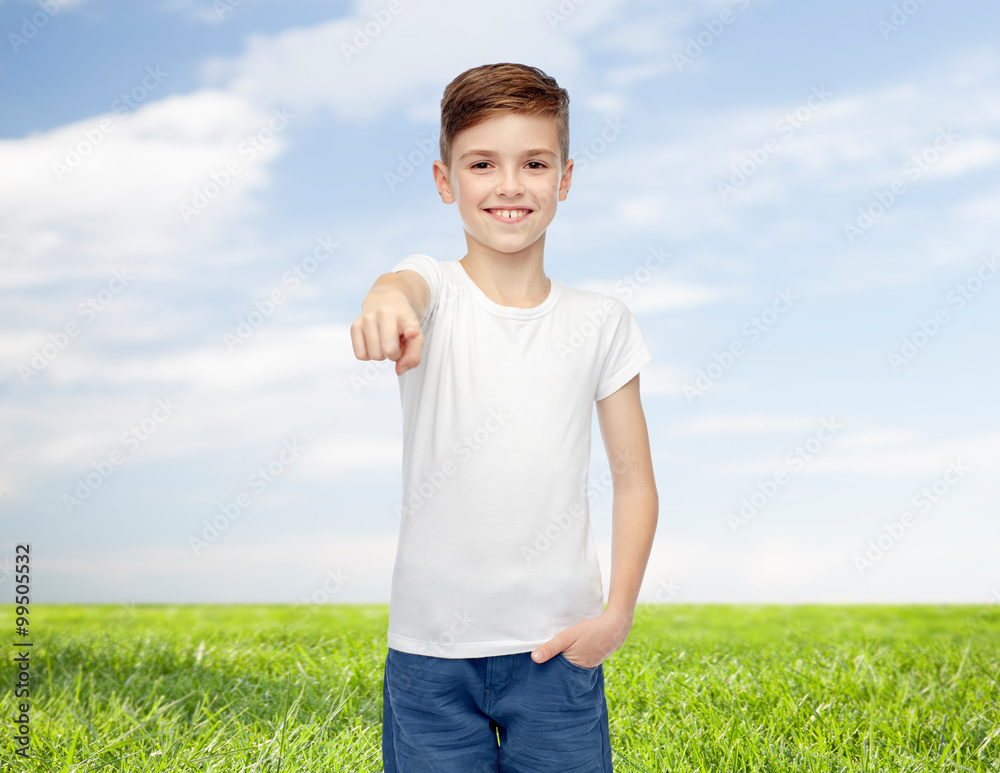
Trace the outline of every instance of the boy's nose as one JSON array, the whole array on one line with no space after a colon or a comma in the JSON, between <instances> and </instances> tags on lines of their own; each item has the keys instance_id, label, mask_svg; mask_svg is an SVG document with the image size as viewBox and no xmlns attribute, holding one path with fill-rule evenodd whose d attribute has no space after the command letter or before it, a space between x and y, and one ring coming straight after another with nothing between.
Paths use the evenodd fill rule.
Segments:
<instances>
[{"instance_id":1,"label":"boy's nose","mask_svg":"<svg viewBox=\"0 0 1000 773\"><path fill-rule=\"evenodd\" d=\"M505 194L509 196L518 194L523 192L523 186L517 172L512 171L503 175L497 185L496 192Z\"/></svg>"}]
</instances>

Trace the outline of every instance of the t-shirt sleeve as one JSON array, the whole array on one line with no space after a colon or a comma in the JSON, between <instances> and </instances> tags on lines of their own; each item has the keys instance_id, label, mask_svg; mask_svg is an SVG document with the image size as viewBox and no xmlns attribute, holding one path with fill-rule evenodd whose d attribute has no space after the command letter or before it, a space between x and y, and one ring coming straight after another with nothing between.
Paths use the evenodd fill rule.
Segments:
<instances>
[{"instance_id":1,"label":"t-shirt sleeve","mask_svg":"<svg viewBox=\"0 0 1000 773\"><path fill-rule=\"evenodd\" d=\"M653 359L637 321L627 306L619 300L606 296L601 299L608 312L608 318L603 330L602 350L604 354L595 399L599 401L609 396L627 383L647 364Z\"/></svg>"},{"instance_id":2,"label":"t-shirt sleeve","mask_svg":"<svg viewBox=\"0 0 1000 773\"><path fill-rule=\"evenodd\" d=\"M420 320L421 324L427 319L437 305L443 285L443 269L439 261L430 256L419 254L412 254L402 259L392 267L391 271L408 270L416 271L427 281L430 291L430 301L422 319Z\"/></svg>"}]
</instances>

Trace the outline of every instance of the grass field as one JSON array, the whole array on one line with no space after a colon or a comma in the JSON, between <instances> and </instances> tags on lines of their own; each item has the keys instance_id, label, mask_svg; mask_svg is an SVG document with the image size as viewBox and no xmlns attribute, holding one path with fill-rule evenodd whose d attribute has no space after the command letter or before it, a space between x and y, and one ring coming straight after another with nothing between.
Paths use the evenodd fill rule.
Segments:
<instances>
[{"instance_id":1,"label":"grass field","mask_svg":"<svg viewBox=\"0 0 1000 773\"><path fill-rule=\"evenodd\" d=\"M629 641L604 664L616 771L715 771L755 773L786 771L1000 771L1000 606L891 607L666 605L640 606ZM35 606L31 610L31 760L15 756L15 649L9 644L0 670L1 770L59 773L71 771L258 771L262 773L380 771L381 688L387 606Z\"/></svg>"}]
</instances>

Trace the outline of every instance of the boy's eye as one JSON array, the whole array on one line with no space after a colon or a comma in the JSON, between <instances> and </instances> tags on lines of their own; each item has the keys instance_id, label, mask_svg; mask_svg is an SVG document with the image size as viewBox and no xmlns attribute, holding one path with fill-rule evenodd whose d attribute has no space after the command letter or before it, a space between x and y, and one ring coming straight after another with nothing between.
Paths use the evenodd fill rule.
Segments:
<instances>
[{"instance_id":1,"label":"boy's eye","mask_svg":"<svg viewBox=\"0 0 1000 773\"><path fill-rule=\"evenodd\" d=\"M489 166L490 162L482 161L480 162L475 162L469 167L475 169L483 169ZM526 164L533 169L540 169L545 168L545 164L543 162L535 161L531 161Z\"/></svg>"}]
</instances>

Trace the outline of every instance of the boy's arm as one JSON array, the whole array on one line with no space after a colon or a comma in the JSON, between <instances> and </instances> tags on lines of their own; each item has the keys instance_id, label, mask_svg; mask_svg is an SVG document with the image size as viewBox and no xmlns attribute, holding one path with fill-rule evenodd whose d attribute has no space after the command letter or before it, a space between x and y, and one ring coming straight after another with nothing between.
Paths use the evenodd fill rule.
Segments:
<instances>
[{"instance_id":1,"label":"boy's arm","mask_svg":"<svg viewBox=\"0 0 1000 773\"><path fill-rule=\"evenodd\" d=\"M639 379L638 375L610 396L596 403L599 423L611 469L613 489L612 530L612 559L608 601L606 611L631 623L636 602L649 557L658 519L658 494L655 485L647 427L640 400Z\"/></svg>"},{"instance_id":2,"label":"boy's arm","mask_svg":"<svg viewBox=\"0 0 1000 773\"><path fill-rule=\"evenodd\" d=\"M351 337L356 358L363 360L383 360L387 358L396 362L397 376L420 363L423 340L420 322L430 302L431 295L428 283L417 271L401 270L380 275L362 302L362 312L351 326Z\"/></svg>"},{"instance_id":3,"label":"boy's arm","mask_svg":"<svg viewBox=\"0 0 1000 773\"><path fill-rule=\"evenodd\" d=\"M636 602L650 552L658 518L658 496L655 485L646 423L640 400L639 379L637 374L627 384L596 404L601 433L611 468L613 488L611 574L607 607L599 617L584 620L564 630L534 651L535 662L543 662L562 651L571 662L587 667L595 667L622 645L630 631Z\"/></svg>"}]
</instances>

